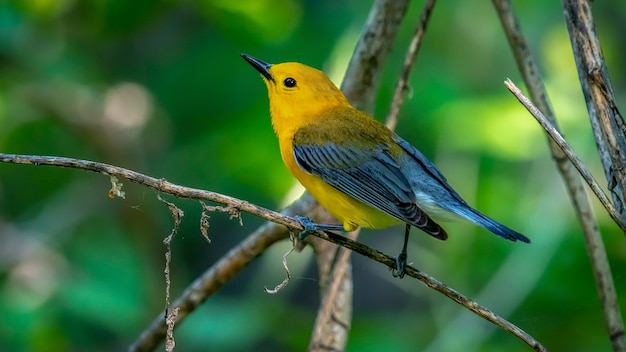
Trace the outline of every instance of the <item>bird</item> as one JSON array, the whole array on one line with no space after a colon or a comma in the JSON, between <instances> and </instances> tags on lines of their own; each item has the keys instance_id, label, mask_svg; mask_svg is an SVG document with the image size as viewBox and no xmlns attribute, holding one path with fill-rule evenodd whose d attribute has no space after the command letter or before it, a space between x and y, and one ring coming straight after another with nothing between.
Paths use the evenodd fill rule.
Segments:
<instances>
[{"instance_id":1,"label":"bird","mask_svg":"<svg viewBox=\"0 0 626 352\"><path fill-rule=\"evenodd\" d=\"M451 187L439 169L416 148L368 114L352 106L342 92L322 71L297 62L270 64L242 52L241 57L260 73L267 87L272 127L277 137L282 158L287 168L304 187L341 225L315 223L309 218L298 216L297 220L303 225L305 234L314 231L353 231L360 227L380 229L399 224L405 224L404 245L397 259L393 275L402 278L405 274L407 263L407 244L411 227L415 227L439 240L447 240L448 234L431 216L448 212L457 215L485 228L494 234L511 241L530 243L530 239L473 208Z\"/></svg>"}]
</instances>

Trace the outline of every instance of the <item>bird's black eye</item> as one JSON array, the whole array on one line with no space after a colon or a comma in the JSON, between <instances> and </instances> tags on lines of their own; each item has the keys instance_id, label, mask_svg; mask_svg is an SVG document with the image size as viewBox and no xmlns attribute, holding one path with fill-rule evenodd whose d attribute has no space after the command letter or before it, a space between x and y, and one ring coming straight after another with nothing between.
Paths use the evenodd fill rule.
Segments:
<instances>
[{"instance_id":1,"label":"bird's black eye","mask_svg":"<svg viewBox=\"0 0 626 352\"><path fill-rule=\"evenodd\" d=\"M296 85L296 80L290 77L289 77L284 80L284 85L289 88L295 87Z\"/></svg>"}]
</instances>

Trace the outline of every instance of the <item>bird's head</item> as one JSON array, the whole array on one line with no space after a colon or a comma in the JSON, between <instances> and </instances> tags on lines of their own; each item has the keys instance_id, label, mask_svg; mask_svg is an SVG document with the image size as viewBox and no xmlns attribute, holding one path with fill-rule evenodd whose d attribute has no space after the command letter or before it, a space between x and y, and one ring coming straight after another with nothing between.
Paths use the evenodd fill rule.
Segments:
<instances>
[{"instance_id":1,"label":"bird's head","mask_svg":"<svg viewBox=\"0 0 626 352\"><path fill-rule=\"evenodd\" d=\"M261 74L267 86L270 103L270 110L274 124L283 122L281 120L288 119L295 124L304 123L309 119L314 119L322 115L324 111L338 107L350 105L343 94L322 71L313 68L300 63L292 62L277 64L269 64L245 54L240 55ZM295 119L302 119L302 121L292 121Z\"/></svg>"}]
</instances>

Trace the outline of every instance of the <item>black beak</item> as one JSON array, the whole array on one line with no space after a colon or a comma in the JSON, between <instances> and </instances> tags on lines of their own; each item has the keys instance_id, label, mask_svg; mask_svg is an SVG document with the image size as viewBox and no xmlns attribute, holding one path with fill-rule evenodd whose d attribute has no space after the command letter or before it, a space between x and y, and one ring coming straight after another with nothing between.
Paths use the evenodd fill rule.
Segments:
<instances>
[{"instance_id":1,"label":"black beak","mask_svg":"<svg viewBox=\"0 0 626 352\"><path fill-rule=\"evenodd\" d=\"M246 54L240 53L241 57L245 60L252 66L260 73L262 74L264 78L270 81L275 82L274 77L270 74L269 70L272 65L272 64L267 63Z\"/></svg>"}]
</instances>

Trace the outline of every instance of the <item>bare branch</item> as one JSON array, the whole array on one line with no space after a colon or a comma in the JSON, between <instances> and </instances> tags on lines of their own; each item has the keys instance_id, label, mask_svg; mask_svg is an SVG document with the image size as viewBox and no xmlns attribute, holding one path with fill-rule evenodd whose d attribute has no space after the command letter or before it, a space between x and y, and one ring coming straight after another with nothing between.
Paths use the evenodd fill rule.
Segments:
<instances>
[{"instance_id":1,"label":"bare branch","mask_svg":"<svg viewBox=\"0 0 626 352\"><path fill-rule=\"evenodd\" d=\"M590 260L603 309L608 332L615 351L624 351L624 326L608 259L604 244L590 201L583 184L572 163L568 162L565 154L553 140L548 138L549 144L553 159L557 165L569 192L573 205L582 228L587 250ZM519 23L509 0L493 0L508 40L531 97L534 102L558 132L558 125L544 86L539 73L539 68L522 33Z\"/></svg>"},{"instance_id":2,"label":"bare branch","mask_svg":"<svg viewBox=\"0 0 626 352\"><path fill-rule=\"evenodd\" d=\"M287 232L282 225L299 231L303 231L303 226L289 215L302 214L311 215L316 203L307 193L296 203L284 210L283 215L235 198L222 195L217 193L184 187L150 177L136 172L105 164L66 158L34 156L19 156L0 153L0 162L11 162L24 164L61 166L94 171L127 179L182 198L204 199L232 206L254 215L273 221L262 226L241 243L232 249L214 265L192 283L172 305L178 309L176 320L177 325L199 305L220 288L267 248L276 242L285 238ZM513 334L539 351L543 350L542 346L530 336L514 325L433 278L411 267L407 267L407 275L418 279L431 288L445 295L481 317ZM354 251L387 266L391 269L397 269L395 258L338 234L317 232L313 235ZM161 313L130 348L131 351L150 351L165 338L167 330L165 313Z\"/></svg>"},{"instance_id":3,"label":"bare branch","mask_svg":"<svg viewBox=\"0 0 626 352\"><path fill-rule=\"evenodd\" d=\"M423 38L424 34L435 4L435 0L427 0L425 4L413 36L410 43L405 56L402 72L396 87L393 98L391 108L386 119L386 124L389 129L394 130L397 124L400 108L404 99L404 94L408 86L408 81L412 67L416 57Z\"/></svg>"},{"instance_id":4,"label":"bare branch","mask_svg":"<svg viewBox=\"0 0 626 352\"><path fill-rule=\"evenodd\" d=\"M526 108L537 120L548 134L557 144L565 154L583 177L594 193L621 230L626 232L626 224L621 218L602 190L600 186L591 173L577 156L571 147L567 143L562 136L550 122L546 118L521 91L510 79L506 79L505 85L511 92Z\"/></svg>"},{"instance_id":5,"label":"bare branch","mask_svg":"<svg viewBox=\"0 0 626 352\"><path fill-rule=\"evenodd\" d=\"M352 105L364 111L371 113L374 99L383 65L387 57L409 3L409 0L376 0L373 5L360 38L356 46L342 84L341 89Z\"/></svg>"},{"instance_id":6,"label":"bare branch","mask_svg":"<svg viewBox=\"0 0 626 352\"><path fill-rule=\"evenodd\" d=\"M626 219L626 207L623 203L626 199L626 126L623 118L618 109L598 37L596 33L593 18L588 0L562 0L564 14L572 45L580 82L585 99L595 139L613 200L618 212L622 218Z\"/></svg>"},{"instance_id":7,"label":"bare branch","mask_svg":"<svg viewBox=\"0 0 626 352\"><path fill-rule=\"evenodd\" d=\"M180 198L202 200L206 200L222 204L276 223L300 230L303 230L301 224L294 219L262 207L255 205L243 200L214 192L186 187L171 183L163 179L158 179L127 169L107 164L84 160L62 157L6 154L0 153L0 162L4 162L20 164L57 166L62 167L86 170L129 180L156 190L162 193L166 193Z\"/></svg>"},{"instance_id":8,"label":"bare branch","mask_svg":"<svg viewBox=\"0 0 626 352\"><path fill-rule=\"evenodd\" d=\"M547 351L538 341L521 329L477 303L471 300L457 291L430 276L410 266L406 267L406 275L414 278L420 281L428 287L441 293L482 318L503 329L510 332L514 335L537 351ZM316 231L313 235L342 246L371 259L386 265L393 269L397 269L395 257L390 256L377 250L343 236L329 232L320 233Z\"/></svg>"}]
</instances>

